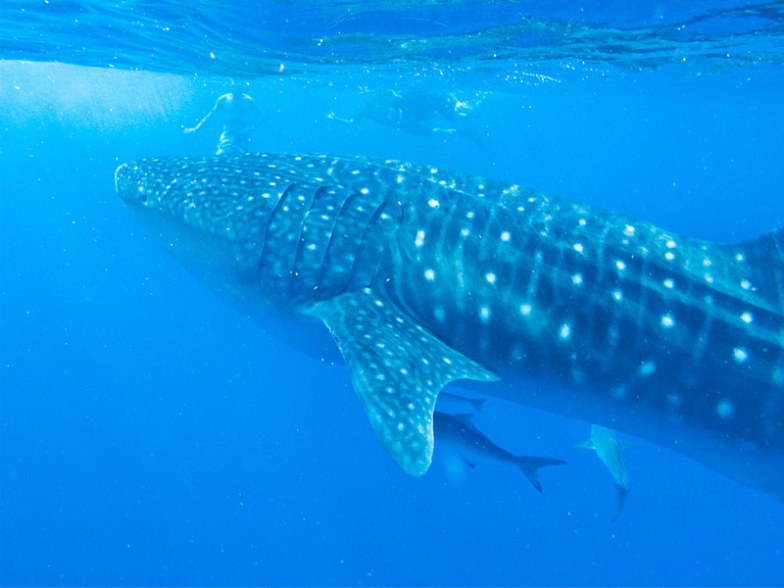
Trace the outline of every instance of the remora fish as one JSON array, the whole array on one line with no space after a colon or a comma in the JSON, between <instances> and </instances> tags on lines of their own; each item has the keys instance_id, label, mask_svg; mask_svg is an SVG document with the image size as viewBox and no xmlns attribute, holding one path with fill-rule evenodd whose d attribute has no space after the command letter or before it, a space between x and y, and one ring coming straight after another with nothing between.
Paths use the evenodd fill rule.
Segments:
<instances>
[{"instance_id":1,"label":"remora fish","mask_svg":"<svg viewBox=\"0 0 784 588\"><path fill-rule=\"evenodd\" d=\"M542 487L538 477L538 469L542 467L566 464L562 460L540 457L515 455L492 442L489 438L476 428L472 421L472 414L450 414L436 410L434 414L434 427L439 443L444 442L452 445L465 463L472 468L478 463L494 463L504 465L513 465L520 468L524 475L538 491L542 493Z\"/></svg>"},{"instance_id":2,"label":"remora fish","mask_svg":"<svg viewBox=\"0 0 784 588\"><path fill-rule=\"evenodd\" d=\"M623 510L629 491L629 482L628 475L622 455L622 450L624 443L618 440L615 431L595 424L591 428L591 434L590 439L579 444L580 448L593 450L605 465L613 478L618 495L618 510L612 521L617 520Z\"/></svg>"},{"instance_id":3,"label":"remora fish","mask_svg":"<svg viewBox=\"0 0 784 588\"><path fill-rule=\"evenodd\" d=\"M676 450L746 484L784 497L784 230L745 243L722 245L691 239L619 215L561 201L517 186L398 162L324 156L248 155L236 157L150 159L119 166L115 178L118 195L145 215L170 248L210 284L248 306L247 312L288 320L286 332L318 323L291 319L314 318L325 323L339 346L371 423L388 452L407 473L421 475L429 468L433 447L433 411L438 392L452 380L473 380L483 393L555 411L631 433ZM314 329L303 340L327 349Z\"/></svg>"}]
</instances>

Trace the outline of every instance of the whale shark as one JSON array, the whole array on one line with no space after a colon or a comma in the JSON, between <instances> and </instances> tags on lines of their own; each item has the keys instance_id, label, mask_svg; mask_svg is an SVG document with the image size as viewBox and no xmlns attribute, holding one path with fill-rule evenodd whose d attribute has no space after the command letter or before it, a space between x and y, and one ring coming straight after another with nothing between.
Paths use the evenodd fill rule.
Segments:
<instances>
[{"instance_id":1,"label":"whale shark","mask_svg":"<svg viewBox=\"0 0 784 588\"><path fill-rule=\"evenodd\" d=\"M784 499L784 245L782 229L745 243L719 244L691 238L618 214L561 200L517 185L406 162L326 155L248 154L199 158L144 159L121 165L115 172L116 191L156 237L200 279L286 339L323 358L342 356L355 390L382 445L404 472L422 476L430 466L434 444L433 413L439 391L454 382L468 390L555 412L631 434L673 450L749 486Z\"/></svg>"}]
</instances>

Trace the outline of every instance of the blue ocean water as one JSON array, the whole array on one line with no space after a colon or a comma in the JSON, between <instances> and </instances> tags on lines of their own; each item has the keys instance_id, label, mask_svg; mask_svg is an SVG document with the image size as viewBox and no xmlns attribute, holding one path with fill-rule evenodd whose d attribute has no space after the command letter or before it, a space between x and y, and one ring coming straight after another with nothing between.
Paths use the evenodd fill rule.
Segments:
<instances>
[{"instance_id":1,"label":"blue ocean water","mask_svg":"<svg viewBox=\"0 0 784 588\"><path fill-rule=\"evenodd\" d=\"M574 448L588 436L588 424L492 399L475 420L493 440L515 452L566 459L569 465L543 471L540 496L516 469L481 465L454 477L439 454L427 476L410 479L388 458L369 426L343 366L329 365L287 346L198 282L145 233L114 193L113 171L120 162L147 156L211 154L220 126L185 135L224 92L240 89L254 96L264 115L252 145L259 151L355 154L413 161L514 182L574 201L620 211L684 234L724 242L746 240L784 225L783 5L728 2L554 4L546 8L515 2L264 2L6 2L0 9L0 282L0 584L17 585L780 585L784 582L784 505L666 450L637 439L626 455L632 489L624 513L614 524L615 494L609 476L594 454ZM383 103L392 94L458 95L479 105L466 120L424 119L425 126L456 126L471 133L423 134L360 116L368 104Z\"/></svg>"}]
</instances>

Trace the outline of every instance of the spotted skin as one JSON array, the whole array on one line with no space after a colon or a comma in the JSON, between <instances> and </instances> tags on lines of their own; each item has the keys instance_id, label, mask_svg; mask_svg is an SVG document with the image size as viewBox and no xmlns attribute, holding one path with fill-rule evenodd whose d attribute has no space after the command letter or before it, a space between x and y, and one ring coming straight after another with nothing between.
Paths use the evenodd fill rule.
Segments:
<instances>
[{"instance_id":1,"label":"spotted skin","mask_svg":"<svg viewBox=\"0 0 784 588\"><path fill-rule=\"evenodd\" d=\"M512 185L399 162L333 156L258 155L196 159L143 160L117 168L117 193L162 225L173 227L167 246L193 257L196 250L222 286L232 280L263 309L285 317L314 317L327 325L339 347L374 428L392 457L408 472L421 475L429 466L433 445L432 409L439 390L453 380L472 380L487 393L571 415L643 436L686 454L742 482L784 498L784 264L784 235L780 231L749 243L720 245L692 239L619 215L569 203ZM550 381L566 389L556 393L537 383Z\"/></svg>"},{"instance_id":2,"label":"spotted skin","mask_svg":"<svg viewBox=\"0 0 784 588\"><path fill-rule=\"evenodd\" d=\"M480 185L498 197L470 198L459 192L445 192L431 198L429 205L416 207L387 254L385 290L394 301L445 342L499 375L526 373L567 381L582 388L601 390L624 403L687 419L731 434L745 426L745 440L784 446L781 399L782 390L782 273L765 274L745 260L757 246L722 247L671 234L652 225L566 203L538 194L484 183ZM781 265L781 252L775 242L769 250L775 264Z\"/></svg>"}]
</instances>

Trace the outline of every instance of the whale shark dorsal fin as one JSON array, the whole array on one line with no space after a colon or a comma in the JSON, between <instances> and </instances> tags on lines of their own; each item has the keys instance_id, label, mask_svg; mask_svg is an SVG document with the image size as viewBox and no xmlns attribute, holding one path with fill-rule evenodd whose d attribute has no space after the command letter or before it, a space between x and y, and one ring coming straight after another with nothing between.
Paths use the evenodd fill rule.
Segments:
<instances>
[{"instance_id":1,"label":"whale shark dorsal fin","mask_svg":"<svg viewBox=\"0 0 784 588\"><path fill-rule=\"evenodd\" d=\"M450 381L461 379L488 381L497 379L492 373L443 343L389 302L377 296L369 288L358 292L350 292L314 304L306 311L326 324L336 341L349 369L353 385L379 438L393 459L410 475L423 475L430 465L433 451L433 414L438 393Z\"/></svg>"}]
</instances>

